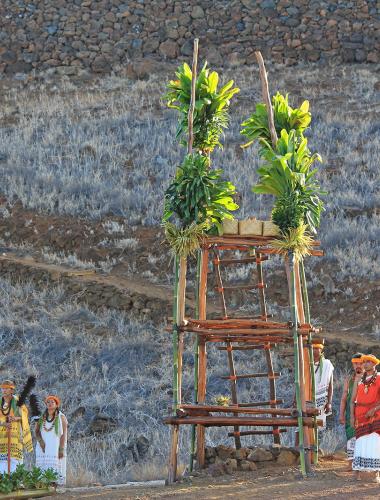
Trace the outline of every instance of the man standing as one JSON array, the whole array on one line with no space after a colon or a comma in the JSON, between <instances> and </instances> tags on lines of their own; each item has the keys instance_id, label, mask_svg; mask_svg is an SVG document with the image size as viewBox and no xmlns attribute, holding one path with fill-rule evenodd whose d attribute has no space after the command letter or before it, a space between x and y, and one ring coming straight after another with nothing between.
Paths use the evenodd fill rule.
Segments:
<instances>
[{"instance_id":1,"label":"man standing","mask_svg":"<svg viewBox=\"0 0 380 500\"><path fill-rule=\"evenodd\" d=\"M347 440L347 458L349 462L349 469L352 470L352 461L354 457L355 439L355 429L351 425L351 403L352 393L355 381L358 383L363 373L362 359L363 353L355 353L352 358L352 373L344 381L343 392L340 405L340 411L339 422L343 425L345 425L346 436Z\"/></svg>"},{"instance_id":2,"label":"man standing","mask_svg":"<svg viewBox=\"0 0 380 500\"><path fill-rule=\"evenodd\" d=\"M25 405L18 406L18 398L14 394L16 384L6 379L0 386L2 394L0 412L0 473L7 473L14 472L18 464L23 463L23 449L29 452L33 451L32 441L28 419L28 411Z\"/></svg>"},{"instance_id":3,"label":"man standing","mask_svg":"<svg viewBox=\"0 0 380 500\"><path fill-rule=\"evenodd\" d=\"M312 344L313 348L315 380L316 400L316 406L320 411L323 422L323 431L326 426L326 417L332 414L333 383L333 375L334 367L329 359L325 359L323 352L324 348L324 340L313 340Z\"/></svg>"},{"instance_id":4,"label":"man standing","mask_svg":"<svg viewBox=\"0 0 380 500\"><path fill-rule=\"evenodd\" d=\"M362 471L374 473L374 481L380 483L379 473L380 469L380 377L375 368L380 362L375 355L370 354L362 356L364 373L360 381L354 385L352 403L356 441L355 446L353 464L353 470L356 471L356 478L360 481L360 472Z\"/></svg>"}]
</instances>

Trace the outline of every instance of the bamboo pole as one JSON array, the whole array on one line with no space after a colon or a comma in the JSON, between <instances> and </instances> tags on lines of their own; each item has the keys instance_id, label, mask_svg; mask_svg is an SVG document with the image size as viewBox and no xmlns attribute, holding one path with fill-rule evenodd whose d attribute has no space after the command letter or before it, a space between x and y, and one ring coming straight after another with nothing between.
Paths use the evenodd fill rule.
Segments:
<instances>
[{"instance_id":1,"label":"bamboo pole","mask_svg":"<svg viewBox=\"0 0 380 500\"><path fill-rule=\"evenodd\" d=\"M306 476L305 452L304 447L304 432L302 414L301 391L299 373L300 364L298 348L297 315L296 293L294 265L294 254L290 251L288 255L290 282L290 298L291 316L293 324L293 334L294 356L295 394L296 392L296 404L298 412L298 424L299 440L300 462L302 475Z\"/></svg>"},{"instance_id":2,"label":"bamboo pole","mask_svg":"<svg viewBox=\"0 0 380 500\"><path fill-rule=\"evenodd\" d=\"M180 404L182 397L182 363L184 344L184 334L181 328L184 324L185 318L185 301L186 285L187 263L187 257L180 257L179 262L179 273L177 295L177 313L176 322L178 334L178 346L177 355L178 377L177 400Z\"/></svg>"},{"instance_id":3,"label":"bamboo pole","mask_svg":"<svg viewBox=\"0 0 380 500\"><path fill-rule=\"evenodd\" d=\"M194 345L194 403L197 404L198 400L198 379L199 357L199 336L195 334ZM196 283L196 288L195 292L196 298L196 309L195 313L197 318L199 319L199 284L201 264L202 254L201 250L197 250L197 260ZM195 452L196 436L196 426L192 424L191 433L190 465L189 466L190 472L193 471L193 465Z\"/></svg>"},{"instance_id":4,"label":"bamboo pole","mask_svg":"<svg viewBox=\"0 0 380 500\"><path fill-rule=\"evenodd\" d=\"M310 324L311 320L307 286L305 271L303 259L299 262L300 268L300 276L303 299L305 314L305 321ZM309 365L311 380L311 399L315 408L316 405L316 386L315 382L314 359L312 345L312 335L309 331L308 340L309 359L310 367ZM313 463L316 464L318 463L318 428L316 420L316 417L314 417L313 440L314 449L313 454Z\"/></svg>"},{"instance_id":5,"label":"bamboo pole","mask_svg":"<svg viewBox=\"0 0 380 500\"><path fill-rule=\"evenodd\" d=\"M173 309L173 318L175 319L173 323L172 339L173 353L173 411L174 415L178 405L179 398L178 395L178 347L179 335L177 323L176 321L177 315L178 300L177 299L178 292L179 270L179 259L176 255L174 266L174 286Z\"/></svg>"},{"instance_id":6,"label":"bamboo pole","mask_svg":"<svg viewBox=\"0 0 380 500\"><path fill-rule=\"evenodd\" d=\"M193 52L192 75L191 88L190 103L188 115L188 154L192 153L194 139L193 126L194 112L195 108L196 94L197 64L198 60L198 48L199 40L194 38ZM196 335L194 349L194 401L197 402L198 394L198 379L199 345L199 339ZM196 317L199 317L199 277L200 257L200 253L198 250L197 257L197 266L196 289ZM191 431L190 456L190 471L193 471L193 461L195 449L195 425L193 425Z\"/></svg>"},{"instance_id":7,"label":"bamboo pole","mask_svg":"<svg viewBox=\"0 0 380 500\"><path fill-rule=\"evenodd\" d=\"M204 320L206 319L207 291L208 257L209 253L208 249L203 249L200 269L199 290L199 319ZM205 403L206 391L206 372L207 358L206 343L204 338L200 338L199 343L198 386L198 403ZM197 425L197 462L198 468L204 467L205 459L205 429L203 425Z\"/></svg>"},{"instance_id":8,"label":"bamboo pole","mask_svg":"<svg viewBox=\"0 0 380 500\"><path fill-rule=\"evenodd\" d=\"M256 51L255 54L259 67L260 76L262 87L262 92L263 98L267 108L268 116L269 127L271 138L273 148L275 148L278 140L274 120L274 116L269 90L269 86L264 61L260 51Z\"/></svg>"},{"instance_id":9,"label":"bamboo pole","mask_svg":"<svg viewBox=\"0 0 380 500\"><path fill-rule=\"evenodd\" d=\"M303 340L302 336L298 336L299 350L298 348L300 362L299 366L300 374L301 399L302 405L302 411L306 412L306 403L311 397L311 384L310 369L309 352L307 348L303 346ZM305 316L302 292L301 287L300 272L298 259L294 261L295 291L296 295L297 313L298 323L303 324L305 323ZM304 443L305 449L310 449L310 443L313 437L309 429L304 429ZM306 454L306 468L307 472L310 472L311 466L311 453L309 450Z\"/></svg>"}]
</instances>

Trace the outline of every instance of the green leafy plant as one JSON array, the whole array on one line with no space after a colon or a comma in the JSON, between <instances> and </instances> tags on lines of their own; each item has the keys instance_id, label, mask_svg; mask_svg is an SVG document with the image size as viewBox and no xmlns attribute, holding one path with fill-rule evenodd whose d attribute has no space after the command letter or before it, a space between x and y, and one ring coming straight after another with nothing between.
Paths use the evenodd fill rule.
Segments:
<instances>
[{"instance_id":1,"label":"green leafy plant","mask_svg":"<svg viewBox=\"0 0 380 500\"><path fill-rule=\"evenodd\" d=\"M9 475L5 474L0 475L0 493L10 493L17 490L42 489L47 488L56 482L58 478L58 474L52 469L43 470L39 467L35 467L31 470L27 470L24 465L18 465L15 471Z\"/></svg>"},{"instance_id":2,"label":"green leafy plant","mask_svg":"<svg viewBox=\"0 0 380 500\"><path fill-rule=\"evenodd\" d=\"M311 121L311 114L309 111L309 103L306 99L299 108L292 108L288 102L288 93L284 96L278 92L272 99L275 128L279 137L283 129L289 133L293 129L298 137L302 137L303 133L309 125ZM242 123L242 128L241 132L249 141L241 147L249 147L255 140L264 139L269 143L271 139L268 122L268 114L266 106L263 102L256 105L256 111L246 121Z\"/></svg>"},{"instance_id":3,"label":"green leafy plant","mask_svg":"<svg viewBox=\"0 0 380 500\"><path fill-rule=\"evenodd\" d=\"M233 199L236 189L232 183L221 179L222 169L210 170L210 160L197 152L186 156L183 163L178 169L175 177L165 192L164 222L170 219L174 214L179 218L183 227L193 224L207 223L209 229L214 225L220 227L222 220L226 218L233 218L231 211L237 210L238 206Z\"/></svg>"},{"instance_id":4,"label":"green leafy plant","mask_svg":"<svg viewBox=\"0 0 380 500\"><path fill-rule=\"evenodd\" d=\"M216 146L222 147L220 139L224 129L227 128L229 121L228 110L231 98L240 91L237 87L233 87L234 84L233 79L219 89L219 76L217 72L208 70L206 61L196 80L195 95L196 99L193 121L193 126L194 138L193 147L205 154L212 152ZM180 116L176 134L183 145L187 145L188 121L188 116L190 104L191 90L192 70L185 62L176 72L177 79L170 81L166 98L169 107L176 109L180 112Z\"/></svg>"},{"instance_id":5,"label":"green leafy plant","mask_svg":"<svg viewBox=\"0 0 380 500\"><path fill-rule=\"evenodd\" d=\"M259 181L257 185L252 188L254 192L260 194L270 194L276 197L272 213L272 220L280 229L281 233L285 235L291 230L297 229L301 224L305 224L309 233L316 234L324 207L320 196L324 194L314 176L318 170L310 168L317 161L322 161L319 153L312 154L308 148L308 142L303 133L311 123L311 115L308 101L304 101L299 108L293 108L289 105L288 97L278 93L272 97L274 121L278 139L275 145L271 144L271 137L269 129L267 108L264 103L257 104L255 113L243 123L241 132L249 141L242 147L247 147L257 140L261 146L259 153L265 163L258 169Z\"/></svg>"},{"instance_id":6,"label":"green leafy plant","mask_svg":"<svg viewBox=\"0 0 380 500\"><path fill-rule=\"evenodd\" d=\"M301 221L308 225L310 232L315 234L320 223L321 214L324 209L322 200L318 197L323 194L318 183L314 178L317 170L309 170L315 161L321 161L320 154L311 155L307 147L307 138L299 140L294 129L288 133L283 129L275 150L264 138L260 141L266 145L264 156L266 162L258 171L260 179L253 191L259 194L271 194L277 197L272 214L273 222L280 227L281 231L286 231L287 228L296 228Z\"/></svg>"}]
</instances>

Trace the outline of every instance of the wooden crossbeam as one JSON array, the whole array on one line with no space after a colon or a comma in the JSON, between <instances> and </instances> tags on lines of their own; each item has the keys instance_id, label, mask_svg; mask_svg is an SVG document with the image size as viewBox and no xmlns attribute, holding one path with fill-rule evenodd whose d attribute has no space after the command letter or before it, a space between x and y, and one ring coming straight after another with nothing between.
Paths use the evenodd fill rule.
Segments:
<instances>
[{"instance_id":1,"label":"wooden crossbeam","mask_svg":"<svg viewBox=\"0 0 380 500\"><path fill-rule=\"evenodd\" d=\"M270 430L264 431L253 430L251 431L239 431L238 434L240 436L259 435L271 435L279 433L283 433L287 432L287 429L277 429L279 430L271 431ZM234 432L229 432L227 437L234 437L236 433Z\"/></svg>"},{"instance_id":2,"label":"wooden crossbeam","mask_svg":"<svg viewBox=\"0 0 380 500\"><path fill-rule=\"evenodd\" d=\"M189 330L191 326L210 328L239 328L246 327L274 328L278 329L280 328L288 330L292 327L291 323L281 322L277 322L261 320L261 316L258 318L238 318L216 319L199 320L192 318L187 318L184 328L185 330ZM310 331L314 332L315 330L310 324L306 323L297 325L297 330L300 330L308 332Z\"/></svg>"},{"instance_id":3,"label":"wooden crossbeam","mask_svg":"<svg viewBox=\"0 0 380 500\"><path fill-rule=\"evenodd\" d=\"M227 376L222 376L219 378L227 380L232 380L237 379L235 380L250 378L277 378L281 376L281 372L274 372L273 375L266 373L259 373L249 374L237 375L231 376L233 375Z\"/></svg>"},{"instance_id":4,"label":"wooden crossbeam","mask_svg":"<svg viewBox=\"0 0 380 500\"><path fill-rule=\"evenodd\" d=\"M217 329L205 328L189 328L185 326L182 330L193 332L198 334L213 335L245 335L258 336L262 335L271 336L269 335L278 336L282 336L291 335L291 330L289 329L261 328L222 328ZM307 335L307 332L300 332L304 335Z\"/></svg>"},{"instance_id":5,"label":"wooden crossbeam","mask_svg":"<svg viewBox=\"0 0 380 500\"><path fill-rule=\"evenodd\" d=\"M228 291L247 290L251 290L258 289L266 287L266 285L262 283L257 283L259 284L244 285L224 286L221 288L217 286L213 288L218 291L220 292L223 291Z\"/></svg>"},{"instance_id":6,"label":"wooden crossbeam","mask_svg":"<svg viewBox=\"0 0 380 500\"><path fill-rule=\"evenodd\" d=\"M240 343L247 342L254 343L252 342L257 342L258 344L271 342L272 343L278 344L282 343L287 344L292 344L293 340L290 336L274 337L255 336L245 335L246 336L238 335L215 335L199 334L199 338L203 339L207 342L236 342Z\"/></svg>"},{"instance_id":7,"label":"wooden crossbeam","mask_svg":"<svg viewBox=\"0 0 380 500\"><path fill-rule=\"evenodd\" d=\"M222 351L227 350L237 351L256 350L265 349L269 347L265 344L260 344L258 345L237 345L239 346L234 345L229 348L230 347L219 347L216 349ZM271 348L274 345L270 345Z\"/></svg>"},{"instance_id":8,"label":"wooden crossbeam","mask_svg":"<svg viewBox=\"0 0 380 500\"><path fill-rule=\"evenodd\" d=\"M255 256L256 257L250 257L238 259L218 259L218 263L224 265L230 265L250 263L256 263L259 261L264 261L269 259L269 257L268 256L264 256L259 258Z\"/></svg>"},{"instance_id":9,"label":"wooden crossbeam","mask_svg":"<svg viewBox=\"0 0 380 500\"><path fill-rule=\"evenodd\" d=\"M228 413L240 413L258 415L263 414L267 414L287 416L297 416L297 408L243 408L238 405L232 405L226 406L216 405L218 406L207 405L181 404L179 411L184 413L179 414L178 416L192 416L196 412L202 411L205 412ZM307 408L306 412L307 416L318 416L320 411L316 408ZM203 415L195 415L199 417ZM205 413L204 416L208 416Z\"/></svg>"},{"instance_id":10,"label":"wooden crossbeam","mask_svg":"<svg viewBox=\"0 0 380 500\"><path fill-rule=\"evenodd\" d=\"M271 426L298 427L298 418L282 417L278 418L272 417L269 418L253 417L218 416L178 417L171 416L164 419L164 423L170 425L190 425L217 426L258 426L262 427ZM314 422L312 417L302 417L303 426L312 427ZM323 426L323 420L319 419L317 421L318 426Z\"/></svg>"},{"instance_id":11,"label":"wooden crossbeam","mask_svg":"<svg viewBox=\"0 0 380 500\"><path fill-rule=\"evenodd\" d=\"M255 407L266 406L270 406L274 404L281 404L283 403L283 399L277 399L275 400L263 401L247 403L239 403L239 406L243 408L246 407Z\"/></svg>"}]
</instances>

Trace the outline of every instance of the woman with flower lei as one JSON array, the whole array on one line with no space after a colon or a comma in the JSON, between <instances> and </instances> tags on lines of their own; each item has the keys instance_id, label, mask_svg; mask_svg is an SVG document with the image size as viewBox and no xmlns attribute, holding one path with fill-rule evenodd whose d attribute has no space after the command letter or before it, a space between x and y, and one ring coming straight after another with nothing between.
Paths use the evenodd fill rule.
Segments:
<instances>
[{"instance_id":1,"label":"woman with flower lei","mask_svg":"<svg viewBox=\"0 0 380 500\"><path fill-rule=\"evenodd\" d=\"M15 384L9 380L5 380L0 386L1 391L0 414L0 474L15 472L17 465L24 463L23 462L24 451L33 452L32 440L28 418L28 411L26 405L21 403L15 393Z\"/></svg>"},{"instance_id":2,"label":"woman with flower lei","mask_svg":"<svg viewBox=\"0 0 380 500\"><path fill-rule=\"evenodd\" d=\"M352 399L352 425L355 429L355 434L356 438L353 463L353 470L356 471L356 478L360 481L360 472L372 472L375 483L380 483L380 479L379 475L380 469L380 374L376 371L376 367L380 362L378 358L372 354L362 355L364 373L360 381L355 382Z\"/></svg>"},{"instance_id":3,"label":"woman with flower lei","mask_svg":"<svg viewBox=\"0 0 380 500\"><path fill-rule=\"evenodd\" d=\"M51 395L45 399L46 409L40 418L36 425L36 436L37 440L36 451L36 466L44 470L51 468L55 470L58 474L58 485L64 485L66 481L66 459L67 437L67 420L65 416L60 410L60 400L57 396Z\"/></svg>"}]
</instances>

